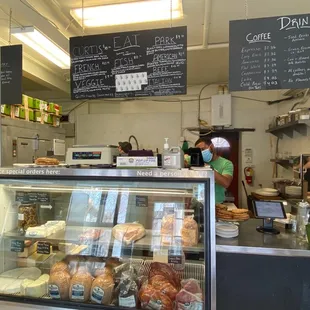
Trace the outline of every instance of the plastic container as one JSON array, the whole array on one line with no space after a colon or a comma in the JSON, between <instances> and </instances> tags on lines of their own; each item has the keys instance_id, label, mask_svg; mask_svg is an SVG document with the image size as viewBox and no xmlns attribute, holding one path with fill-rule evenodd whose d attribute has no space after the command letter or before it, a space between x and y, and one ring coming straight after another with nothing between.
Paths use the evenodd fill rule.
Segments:
<instances>
[{"instance_id":1,"label":"plastic container","mask_svg":"<svg viewBox=\"0 0 310 310\"><path fill-rule=\"evenodd\" d=\"M30 227L34 227L38 225L38 221L36 205L30 204L26 204L24 205L20 205L18 211L18 228L20 232L24 232Z\"/></svg>"},{"instance_id":2,"label":"plastic container","mask_svg":"<svg viewBox=\"0 0 310 310\"><path fill-rule=\"evenodd\" d=\"M183 150L179 147L173 147L169 149L164 149L162 156L162 167L168 169L180 169L184 168L184 154Z\"/></svg>"},{"instance_id":3,"label":"plastic container","mask_svg":"<svg viewBox=\"0 0 310 310\"><path fill-rule=\"evenodd\" d=\"M306 238L306 226L308 223L309 219L310 207L309 203L303 201L298 204L297 221L297 237L301 238L302 239Z\"/></svg>"}]
</instances>

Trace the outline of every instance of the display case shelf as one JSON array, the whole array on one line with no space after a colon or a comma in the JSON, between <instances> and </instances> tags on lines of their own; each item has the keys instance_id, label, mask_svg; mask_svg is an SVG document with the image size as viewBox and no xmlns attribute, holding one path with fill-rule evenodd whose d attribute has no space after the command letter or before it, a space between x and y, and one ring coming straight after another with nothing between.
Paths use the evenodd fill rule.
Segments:
<instances>
[{"instance_id":1,"label":"display case shelf","mask_svg":"<svg viewBox=\"0 0 310 310\"><path fill-rule=\"evenodd\" d=\"M91 246L102 245L109 249L113 248L115 246L121 246L122 249L141 250L146 250L153 251L154 248L167 249L172 247L168 245L162 245L158 242L162 236L158 235L153 236L152 230L146 230L146 235L139 240L132 243L127 244L123 242L116 240L112 235L112 228L96 228L92 227L88 229L100 229L105 231L103 237L98 240L94 241L90 241L89 243L85 244L79 241L79 235L85 231L85 226L84 228L78 227L67 227L66 230L60 231L54 234L44 238L36 238L26 237L22 235L16 230L11 231L4 234L3 238L15 240L21 240L44 241L49 242L53 245L57 245L62 242L75 244L80 245ZM197 246L186 247L182 247L183 252L196 253L204 253L204 245L199 242ZM72 254L78 254L77 252Z\"/></svg>"},{"instance_id":2,"label":"display case shelf","mask_svg":"<svg viewBox=\"0 0 310 310\"><path fill-rule=\"evenodd\" d=\"M265 131L268 133L270 133L280 138L282 138L284 134L285 135L291 138L293 137L295 131L302 135L306 136L308 127L310 127L310 120L299 120L297 121L288 123L284 125L271 128Z\"/></svg>"}]
</instances>

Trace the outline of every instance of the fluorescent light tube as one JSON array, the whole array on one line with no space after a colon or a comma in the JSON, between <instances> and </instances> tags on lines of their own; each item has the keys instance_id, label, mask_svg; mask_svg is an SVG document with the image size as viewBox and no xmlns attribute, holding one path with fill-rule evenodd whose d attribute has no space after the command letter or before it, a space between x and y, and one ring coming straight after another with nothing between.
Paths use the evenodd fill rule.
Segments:
<instances>
[{"instance_id":1,"label":"fluorescent light tube","mask_svg":"<svg viewBox=\"0 0 310 310\"><path fill-rule=\"evenodd\" d=\"M97 27L121 25L165 20L176 19L183 17L182 0L145 0L141 1L106 5L103 6L89 7L84 8L84 11L80 8L70 10L71 15L78 21L80 25L83 25L82 19L84 18L84 27Z\"/></svg>"},{"instance_id":2,"label":"fluorescent light tube","mask_svg":"<svg viewBox=\"0 0 310 310\"><path fill-rule=\"evenodd\" d=\"M70 69L70 58L69 54L64 51L47 37L43 34L34 28L35 27L29 26L31 27L17 28L12 28L12 35L14 36L22 42L30 47L34 50L39 53L53 63L63 69Z\"/></svg>"}]
</instances>

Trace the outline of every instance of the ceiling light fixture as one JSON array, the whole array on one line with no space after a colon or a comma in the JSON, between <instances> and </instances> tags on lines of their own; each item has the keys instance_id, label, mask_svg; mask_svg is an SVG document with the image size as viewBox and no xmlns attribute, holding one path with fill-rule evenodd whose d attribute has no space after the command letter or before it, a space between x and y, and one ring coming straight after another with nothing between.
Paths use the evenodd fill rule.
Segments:
<instances>
[{"instance_id":1,"label":"ceiling light fixture","mask_svg":"<svg viewBox=\"0 0 310 310\"><path fill-rule=\"evenodd\" d=\"M177 19L183 17L183 13L182 0L143 0L145 1L130 2L117 4L113 4L93 7L88 7L84 8L84 13L82 8L73 9L69 11L73 17L81 26L90 27L96 27L111 26L147 22Z\"/></svg>"},{"instance_id":2,"label":"ceiling light fixture","mask_svg":"<svg viewBox=\"0 0 310 310\"><path fill-rule=\"evenodd\" d=\"M56 65L63 69L70 69L70 57L68 53L67 53L38 30L31 26L27 27L21 28L12 28L11 34L22 42L27 45L40 54L52 62Z\"/></svg>"}]
</instances>

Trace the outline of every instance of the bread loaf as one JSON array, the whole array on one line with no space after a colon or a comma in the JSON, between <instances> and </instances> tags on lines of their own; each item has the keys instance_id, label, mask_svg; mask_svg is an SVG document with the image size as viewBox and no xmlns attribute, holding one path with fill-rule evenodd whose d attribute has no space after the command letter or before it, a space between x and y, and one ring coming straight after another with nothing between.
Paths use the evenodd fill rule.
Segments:
<instances>
[{"instance_id":1,"label":"bread loaf","mask_svg":"<svg viewBox=\"0 0 310 310\"><path fill-rule=\"evenodd\" d=\"M77 272L75 273L70 282L70 284L69 297L71 301L80 302L87 302L90 298L90 294L92 283L92 277L90 273L85 269L87 268L79 268Z\"/></svg>"},{"instance_id":2,"label":"bread loaf","mask_svg":"<svg viewBox=\"0 0 310 310\"><path fill-rule=\"evenodd\" d=\"M42 158L38 158L35 160L35 164L38 165L59 165L59 160L55 159L57 158L40 157Z\"/></svg>"},{"instance_id":3,"label":"bread loaf","mask_svg":"<svg viewBox=\"0 0 310 310\"><path fill-rule=\"evenodd\" d=\"M50 274L58 272L65 272L69 273L69 269L67 264L65 262L61 261L56 263L52 266L52 267L50 271Z\"/></svg>"},{"instance_id":4,"label":"bread loaf","mask_svg":"<svg viewBox=\"0 0 310 310\"><path fill-rule=\"evenodd\" d=\"M112 296L114 285L113 277L109 274L105 274L98 277L93 281L91 289L91 302L106 305L110 304Z\"/></svg>"},{"instance_id":5,"label":"bread loaf","mask_svg":"<svg viewBox=\"0 0 310 310\"><path fill-rule=\"evenodd\" d=\"M196 246L198 243L198 225L196 221L194 220L193 216L186 216L183 221L183 225L181 230L182 242L183 246Z\"/></svg>"},{"instance_id":6,"label":"bread loaf","mask_svg":"<svg viewBox=\"0 0 310 310\"><path fill-rule=\"evenodd\" d=\"M146 233L144 226L138 223L126 223L124 224L119 224L113 227L112 232L114 238L125 243L126 244L130 244L130 243L138 240L144 237Z\"/></svg>"},{"instance_id":7,"label":"bread loaf","mask_svg":"<svg viewBox=\"0 0 310 310\"><path fill-rule=\"evenodd\" d=\"M50 275L50 277L48 287L50 297L53 299L68 300L69 298L70 278L70 276L68 272L60 271L59 272L55 272Z\"/></svg>"}]
</instances>

